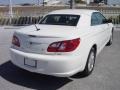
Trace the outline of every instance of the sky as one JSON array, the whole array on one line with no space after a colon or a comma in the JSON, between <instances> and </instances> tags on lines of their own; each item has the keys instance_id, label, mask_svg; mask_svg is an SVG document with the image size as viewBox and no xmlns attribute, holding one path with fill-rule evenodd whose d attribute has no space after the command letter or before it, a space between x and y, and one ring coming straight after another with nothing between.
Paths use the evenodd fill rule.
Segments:
<instances>
[{"instance_id":1,"label":"sky","mask_svg":"<svg viewBox=\"0 0 120 90\"><path fill-rule=\"evenodd\" d=\"M36 4L38 1L39 0L12 0L13 4L26 3L32 3ZM120 0L108 0L108 3L111 3L120 4ZM9 2L9 0L0 0L0 4L8 4ZM40 0L41 3L43 0Z\"/></svg>"},{"instance_id":2,"label":"sky","mask_svg":"<svg viewBox=\"0 0 120 90\"><path fill-rule=\"evenodd\" d=\"M14 4L25 3L37 3L39 1L37 0L12 0L13 5ZM0 0L0 3L3 4L8 4L9 2L9 0ZM41 1L42 1L43 0L41 0Z\"/></svg>"}]
</instances>

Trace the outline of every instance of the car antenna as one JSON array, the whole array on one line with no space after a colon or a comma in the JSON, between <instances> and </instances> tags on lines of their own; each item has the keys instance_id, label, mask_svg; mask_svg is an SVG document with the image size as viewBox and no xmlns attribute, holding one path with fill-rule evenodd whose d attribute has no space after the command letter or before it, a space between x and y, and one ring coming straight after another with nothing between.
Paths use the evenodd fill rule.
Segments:
<instances>
[{"instance_id":1,"label":"car antenna","mask_svg":"<svg viewBox=\"0 0 120 90\"><path fill-rule=\"evenodd\" d=\"M39 31L40 30L36 25L35 23L36 30Z\"/></svg>"}]
</instances>

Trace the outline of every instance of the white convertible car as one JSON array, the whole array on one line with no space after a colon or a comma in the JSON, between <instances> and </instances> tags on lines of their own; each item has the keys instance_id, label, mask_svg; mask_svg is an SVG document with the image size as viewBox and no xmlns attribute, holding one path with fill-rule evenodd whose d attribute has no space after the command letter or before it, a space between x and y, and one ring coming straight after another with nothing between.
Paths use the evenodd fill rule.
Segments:
<instances>
[{"instance_id":1,"label":"white convertible car","mask_svg":"<svg viewBox=\"0 0 120 90\"><path fill-rule=\"evenodd\" d=\"M10 49L11 53L11 58L12 63L21 68L29 71L32 72L61 77L68 77L73 75L79 72L83 72L84 75L89 75L93 71L95 63L95 58L104 47L104 46L113 44L112 43L113 37L113 25L111 22L111 20L107 20L101 13L95 10L74 9L73 10L69 9L64 9L66 10L57 10L50 13L44 16L40 23L35 25L27 26L26 27L16 31L14 33L12 41L12 45Z\"/></svg>"}]
</instances>

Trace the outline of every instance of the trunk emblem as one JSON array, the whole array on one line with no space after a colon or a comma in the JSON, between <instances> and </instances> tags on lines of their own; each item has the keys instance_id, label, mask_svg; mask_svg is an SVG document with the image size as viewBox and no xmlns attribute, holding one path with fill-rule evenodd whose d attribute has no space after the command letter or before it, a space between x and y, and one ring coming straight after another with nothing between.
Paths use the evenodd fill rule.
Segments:
<instances>
[{"instance_id":1,"label":"trunk emblem","mask_svg":"<svg viewBox=\"0 0 120 90\"><path fill-rule=\"evenodd\" d=\"M34 43L30 42L28 43L31 45Z\"/></svg>"},{"instance_id":2,"label":"trunk emblem","mask_svg":"<svg viewBox=\"0 0 120 90\"><path fill-rule=\"evenodd\" d=\"M39 45L43 44L41 43L33 42L29 42L30 45L34 44Z\"/></svg>"},{"instance_id":3,"label":"trunk emblem","mask_svg":"<svg viewBox=\"0 0 120 90\"><path fill-rule=\"evenodd\" d=\"M30 37L36 37L38 36L32 35L27 35Z\"/></svg>"}]
</instances>

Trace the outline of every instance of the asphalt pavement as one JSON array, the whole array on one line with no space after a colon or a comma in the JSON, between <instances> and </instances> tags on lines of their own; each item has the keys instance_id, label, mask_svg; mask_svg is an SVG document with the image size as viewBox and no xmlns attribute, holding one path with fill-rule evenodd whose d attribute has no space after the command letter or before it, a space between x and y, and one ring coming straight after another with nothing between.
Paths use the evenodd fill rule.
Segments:
<instances>
[{"instance_id":1,"label":"asphalt pavement","mask_svg":"<svg viewBox=\"0 0 120 90\"><path fill-rule=\"evenodd\" d=\"M95 68L93 72L90 76L86 77L84 77L79 74L75 76L68 78L61 78L50 76L40 74L32 73L28 72L17 67L10 62L10 58L9 49L11 41L11 40L14 30L18 29L16 28L12 29L6 28L5 30L2 26L0 29L0 90L120 90L120 28L117 28L114 33L114 39L113 43L110 47L106 46L98 56L96 60L96 63Z\"/></svg>"}]
</instances>

